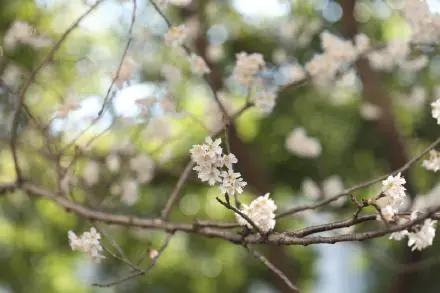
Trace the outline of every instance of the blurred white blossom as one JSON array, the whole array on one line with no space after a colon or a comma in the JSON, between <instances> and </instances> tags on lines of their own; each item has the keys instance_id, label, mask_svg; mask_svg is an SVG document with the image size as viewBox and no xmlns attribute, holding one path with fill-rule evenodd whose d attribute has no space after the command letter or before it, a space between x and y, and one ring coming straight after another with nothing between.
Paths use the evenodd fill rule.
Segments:
<instances>
[{"instance_id":1,"label":"blurred white blossom","mask_svg":"<svg viewBox=\"0 0 440 293\"><path fill-rule=\"evenodd\" d=\"M135 171L137 180L141 183L148 183L152 180L154 173L154 163L152 159L148 155L144 154L139 154L139 155L130 159L130 168L134 171Z\"/></svg>"},{"instance_id":2,"label":"blurred white blossom","mask_svg":"<svg viewBox=\"0 0 440 293\"><path fill-rule=\"evenodd\" d=\"M164 41L167 46L173 47L177 47L183 45L187 37L188 33L186 26L182 24L178 26L174 26L170 28L169 28L168 32L164 35Z\"/></svg>"},{"instance_id":3,"label":"blurred white blossom","mask_svg":"<svg viewBox=\"0 0 440 293\"><path fill-rule=\"evenodd\" d=\"M368 120L375 120L379 119L382 113L382 112L381 108L375 105L368 102L363 102L360 107L360 115L363 119Z\"/></svg>"},{"instance_id":4,"label":"blurred white blossom","mask_svg":"<svg viewBox=\"0 0 440 293\"><path fill-rule=\"evenodd\" d=\"M428 4L426 0L408 0L404 1L404 5L402 9L403 14L410 26L412 31L411 37L413 42L418 43L434 43L440 39L440 16L431 12L429 8Z\"/></svg>"},{"instance_id":5,"label":"blurred white blossom","mask_svg":"<svg viewBox=\"0 0 440 293\"><path fill-rule=\"evenodd\" d=\"M95 161L89 160L83 171L83 177L86 184L90 186L94 185L99 182L100 174L100 168L99 164Z\"/></svg>"},{"instance_id":6,"label":"blurred white blossom","mask_svg":"<svg viewBox=\"0 0 440 293\"><path fill-rule=\"evenodd\" d=\"M440 170L440 152L439 152L435 150L431 150L429 153L429 157L428 159L423 161L422 164L422 166L428 170L430 170L436 172L439 170Z\"/></svg>"},{"instance_id":7,"label":"blurred white blossom","mask_svg":"<svg viewBox=\"0 0 440 293\"><path fill-rule=\"evenodd\" d=\"M296 128L287 136L285 144L286 149L291 152L301 157L309 158L313 158L317 157L321 154L322 150L321 144L317 138L308 137L304 128Z\"/></svg>"},{"instance_id":8,"label":"blurred white blossom","mask_svg":"<svg viewBox=\"0 0 440 293\"><path fill-rule=\"evenodd\" d=\"M309 178L305 178L307 179L304 179L301 185L301 190L303 195L313 200L316 200L320 198L321 194L321 190L319 186L311 179Z\"/></svg>"},{"instance_id":9,"label":"blurred white blossom","mask_svg":"<svg viewBox=\"0 0 440 293\"><path fill-rule=\"evenodd\" d=\"M114 173L119 171L120 167L121 164L119 155L112 153L113 154L109 154L106 158L106 164L109 171Z\"/></svg>"},{"instance_id":10,"label":"blurred white blossom","mask_svg":"<svg viewBox=\"0 0 440 293\"><path fill-rule=\"evenodd\" d=\"M203 58L193 53L192 53L189 58L190 65L192 73L199 75L209 74L211 70L209 68L207 64Z\"/></svg>"},{"instance_id":11,"label":"blurred white blossom","mask_svg":"<svg viewBox=\"0 0 440 293\"><path fill-rule=\"evenodd\" d=\"M432 117L437 120L437 124L440 124L440 99L437 99L437 100L432 103L431 102L432 112Z\"/></svg>"},{"instance_id":12,"label":"blurred white blossom","mask_svg":"<svg viewBox=\"0 0 440 293\"><path fill-rule=\"evenodd\" d=\"M130 179L126 179L122 181L121 186L122 191L121 200L126 205L130 206L134 204L138 201L138 183L136 180Z\"/></svg>"},{"instance_id":13,"label":"blurred white blossom","mask_svg":"<svg viewBox=\"0 0 440 293\"><path fill-rule=\"evenodd\" d=\"M255 53L249 54L244 52L240 52L242 53L236 54L236 63L234 68L233 75L237 83L245 87L250 87L254 82L258 74L261 70L265 68L265 62L262 55L259 53Z\"/></svg>"}]
</instances>

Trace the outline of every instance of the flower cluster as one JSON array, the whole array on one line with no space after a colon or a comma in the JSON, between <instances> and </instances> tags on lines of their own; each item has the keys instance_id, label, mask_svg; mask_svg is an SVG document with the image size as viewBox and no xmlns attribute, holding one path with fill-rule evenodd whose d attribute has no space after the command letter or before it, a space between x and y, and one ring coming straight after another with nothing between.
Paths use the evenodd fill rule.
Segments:
<instances>
[{"instance_id":1,"label":"flower cluster","mask_svg":"<svg viewBox=\"0 0 440 293\"><path fill-rule=\"evenodd\" d=\"M219 182L221 183L220 188L222 194L227 194L231 196L242 193L244 187L248 184L241 178L241 174L233 171L233 164L238 162L237 158L232 153L228 154L223 154L223 151L220 145L221 143L221 139L212 140L212 137L206 137L205 144L193 146L190 151L192 160L197 164L193 169L198 172L198 178L203 182L208 182L208 184L212 186Z\"/></svg>"},{"instance_id":2,"label":"flower cluster","mask_svg":"<svg viewBox=\"0 0 440 293\"><path fill-rule=\"evenodd\" d=\"M70 246L73 251L78 251L86 253L91 257L93 261L99 262L105 257L100 253L103 249L100 243L101 236L93 226L89 232L85 232L79 237L72 231L68 231L68 237Z\"/></svg>"},{"instance_id":3,"label":"flower cluster","mask_svg":"<svg viewBox=\"0 0 440 293\"><path fill-rule=\"evenodd\" d=\"M417 1L404 1L405 3L402 9L403 14L410 26L412 30L411 35L412 41L416 43L434 43L440 39L440 15L431 13L428 4L426 0L419 0Z\"/></svg>"},{"instance_id":4,"label":"flower cluster","mask_svg":"<svg viewBox=\"0 0 440 293\"><path fill-rule=\"evenodd\" d=\"M405 66L405 63L410 51L408 40L404 39L395 39L388 42L386 47L381 49L376 50L369 53L367 57L372 67L377 70L388 70L392 69L396 66Z\"/></svg>"},{"instance_id":5,"label":"flower cluster","mask_svg":"<svg viewBox=\"0 0 440 293\"><path fill-rule=\"evenodd\" d=\"M287 136L285 144L286 149L291 152L301 157L310 158L314 158L319 156L322 151L322 147L318 139L310 137L308 137L304 128L296 128Z\"/></svg>"},{"instance_id":6,"label":"flower cluster","mask_svg":"<svg viewBox=\"0 0 440 293\"><path fill-rule=\"evenodd\" d=\"M438 222L429 218L424 221L423 225L416 225L410 229L392 233L389 238L395 240L399 241L408 236L408 246L412 247L412 251L417 250L421 251L422 250L429 246L431 246L435 237L435 229L434 225ZM411 216L410 220L416 220L415 212Z\"/></svg>"},{"instance_id":7,"label":"flower cluster","mask_svg":"<svg viewBox=\"0 0 440 293\"><path fill-rule=\"evenodd\" d=\"M193 53L192 53L189 58L191 72L197 75L200 75L209 74L211 70L210 69L203 58Z\"/></svg>"},{"instance_id":8,"label":"flower cluster","mask_svg":"<svg viewBox=\"0 0 440 293\"><path fill-rule=\"evenodd\" d=\"M276 223L275 216L275 211L277 210L277 206L273 200L269 198L269 193L264 194L266 195L261 196L256 199L252 201L250 205L242 204L241 212L244 214L262 231L266 233L273 229ZM243 226L247 226L249 229L253 228L251 224L247 220L240 216L241 215L236 214L236 217L239 224Z\"/></svg>"},{"instance_id":9,"label":"flower cluster","mask_svg":"<svg viewBox=\"0 0 440 293\"><path fill-rule=\"evenodd\" d=\"M242 52L236 55L237 60L233 71L233 75L237 83L243 86L248 88L252 86L252 84L257 80L257 75L261 70L265 68L265 62L262 55L259 53L255 53L249 54Z\"/></svg>"},{"instance_id":10,"label":"flower cluster","mask_svg":"<svg viewBox=\"0 0 440 293\"><path fill-rule=\"evenodd\" d=\"M382 181L382 192L384 196L378 200L378 203L381 208L381 212L384 217L386 221L393 221L395 214L398 213L399 209L405 202L406 196L404 184L406 183L406 179L402 178L400 172L395 176L389 176L387 179Z\"/></svg>"},{"instance_id":11,"label":"flower cluster","mask_svg":"<svg viewBox=\"0 0 440 293\"><path fill-rule=\"evenodd\" d=\"M440 152L439 152L435 150L431 150L429 153L429 157L428 160L424 160L422 163L422 166L428 170L430 170L436 172L440 170Z\"/></svg>"},{"instance_id":12,"label":"flower cluster","mask_svg":"<svg viewBox=\"0 0 440 293\"><path fill-rule=\"evenodd\" d=\"M365 53L370 48L370 42L367 36L362 34L355 37L355 43L348 40L345 40L334 35L327 31L323 31L320 36L321 38L321 46L324 52L313 57L305 66L306 71L313 77L316 83L326 85L333 79L340 68L346 64L354 61L358 58L359 54Z\"/></svg>"},{"instance_id":13,"label":"flower cluster","mask_svg":"<svg viewBox=\"0 0 440 293\"><path fill-rule=\"evenodd\" d=\"M183 24L180 25L171 27L168 31L164 36L164 41L167 46L172 47L177 47L182 45L185 41L187 37L188 32L186 26Z\"/></svg>"}]
</instances>

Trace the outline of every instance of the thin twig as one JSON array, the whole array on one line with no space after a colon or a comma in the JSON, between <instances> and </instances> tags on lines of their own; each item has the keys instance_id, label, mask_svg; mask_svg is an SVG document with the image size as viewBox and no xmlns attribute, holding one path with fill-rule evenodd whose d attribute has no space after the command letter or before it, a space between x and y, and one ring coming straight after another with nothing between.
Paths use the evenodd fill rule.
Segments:
<instances>
[{"instance_id":1,"label":"thin twig","mask_svg":"<svg viewBox=\"0 0 440 293\"><path fill-rule=\"evenodd\" d=\"M173 206L177 200L179 196L180 192L188 178L191 172L194 165L194 162L190 161L191 162L188 162L184 170L178 180L164 208L161 213L161 219L166 220L169 216L171 212Z\"/></svg>"},{"instance_id":2,"label":"thin twig","mask_svg":"<svg viewBox=\"0 0 440 293\"><path fill-rule=\"evenodd\" d=\"M292 291L296 292L300 292L298 288L294 285L284 273L273 264L262 254L256 250L246 245L245 246L245 247L252 255L263 263L267 268L278 276Z\"/></svg>"},{"instance_id":3,"label":"thin twig","mask_svg":"<svg viewBox=\"0 0 440 293\"><path fill-rule=\"evenodd\" d=\"M14 112L13 117L11 124L11 131L10 146L13 159L17 182L21 182L22 178L21 170L19 165L17 152L16 148L18 127L20 114L22 109L24 105L24 99L27 91L39 72L46 64L52 60L55 54L73 30L79 25L81 21L100 5L105 0L100 0L93 5L74 22L63 34L60 38L54 45L46 56L34 70L33 70L23 86L17 97L17 107Z\"/></svg>"},{"instance_id":4,"label":"thin twig","mask_svg":"<svg viewBox=\"0 0 440 293\"><path fill-rule=\"evenodd\" d=\"M341 193L327 199L318 202L313 204L309 204L301 206L290 208L278 214L276 218L280 218L303 211L307 210L316 209L326 205L344 196L349 196L355 191L368 187L377 183L385 179L391 175L395 175L408 169L430 151L440 144L440 137L424 150L415 156L404 165L400 168L396 170L389 174L383 175L379 177L365 182L351 187L345 190Z\"/></svg>"},{"instance_id":5,"label":"thin twig","mask_svg":"<svg viewBox=\"0 0 440 293\"><path fill-rule=\"evenodd\" d=\"M135 278L139 276L144 275L150 271L156 264L159 258L168 246L170 240L173 235L172 233L169 233L165 238L161 246L158 251L158 255L152 259L152 262L144 269L138 271L132 274L126 276L114 281L106 283L96 283L92 284L92 286L101 287L109 287L117 285Z\"/></svg>"},{"instance_id":6,"label":"thin twig","mask_svg":"<svg viewBox=\"0 0 440 293\"><path fill-rule=\"evenodd\" d=\"M119 76L122 66L124 63L125 57L126 57L130 46L133 40L133 36L132 35L135 22L136 22L137 0L132 0L133 5L133 9L131 21L130 26L128 32L128 40L125 46L122 56L121 56L119 65L115 74L113 78L105 96L104 99L102 106L98 113L98 117L95 119L100 119L101 115L102 116L110 96L111 91L116 81L116 80L120 78Z\"/></svg>"},{"instance_id":7,"label":"thin twig","mask_svg":"<svg viewBox=\"0 0 440 293\"><path fill-rule=\"evenodd\" d=\"M262 231L248 216L238 209L232 206L230 203L222 201L219 197L215 197L217 201L228 209L232 210L232 211L240 216L244 219L262 236L267 234Z\"/></svg>"}]
</instances>

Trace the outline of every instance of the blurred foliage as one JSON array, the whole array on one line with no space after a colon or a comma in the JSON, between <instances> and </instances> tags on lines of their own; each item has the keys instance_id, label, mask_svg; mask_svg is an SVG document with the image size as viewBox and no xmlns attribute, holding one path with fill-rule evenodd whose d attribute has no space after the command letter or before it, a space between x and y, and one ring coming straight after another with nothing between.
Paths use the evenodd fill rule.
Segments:
<instances>
[{"instance_id":1,"label":"blurred foliage","mask_svg":"<svg viewBox=\"0 0 440 293\"><path fill-rule=\"evenodd\" d=\"M0 198L0 285L8 292L192 292L268 292L276 291L277 280L241 247L222 241L177 233L154 269L145 276L112 288L95 288L88 284L97 281L108 281L130 272L121 262L109 258L100 265L93 264L79 253L72 252L68 244L67 230L83 231L95 224L79 218L51 202L16 192ZM274 113L266 118L253 109L237 120L237 127L240 138L247 143L263 168L275 199L282 207L307 201L300 191L301 182L308 177L319 183L335 173L342 178L346 187L388 173L387 144L374 123L359 116L360 93L349 93L350 99L337 102L338 92L321 92L308 85L284 91L278 98ZM129 24L121 16L120 26L96 32L82 28L73 33L30 88L26 100L32 112L38 115L44 125L49 124L54 110L71 92L81 97L104 96L109 74L118 64ZM339 22L328 22L306 1L292 1L294 9L286 15L257 21L243 16L233 8L233 1L209 1L205 3L207 25L221 24L228 29L228 38L223 45L225 57L217 62L223 76L229 76L237 52L261 52L274 67L273 54L279 48L286 50L290 58L304 63L319 51L319 34L313 34L309 44L302 46L296 45L296 39L287 40L280 37L280 31L290 18L302 18L309 22L320 19L324 28L334 32L339 30ZM204 127L187 117L169 121L173 126L173 139L166 144L173 152L167 163L159 164L152 182L141 186L139 202L135 206L113 205L104 208L109 212L131 214L144 217L158 216L188 158L188 149L207 135ZM55 41L84 9L80 0L54 8L37 6L33 0L0 0L0 40L15 20L26 21ZM23 114L20 131L20 160L28 177L56 190L57 177L45 138ZM190 222L195 219L234 220L234 216L214 201L219 191L201 184L192 176L172 214L172 221ZM109 121L114 122L112 130L99 137L89 154L102 165L112 146L130 138L136 151L149 153L157 162L164 152L161 141L138 135L149 124L145 121L135 125L129 121L114 120L114 113L107 113ZM364 273L369 292L386 292L393 272L383 259L368 251L379 251L396 261L406 247L401 244L380 239L357 245L367 252L352 256ZM414 155L432 142L437 137L438 127L431 117L428 101L419 112L401 105L399 100L393 98L395 119L402 134L409 154ZM133 45L139 49L130 53L141 61L137 82L163 83L159 65L168 62L182 68L186 66L182 56L160 45L160 36L163 32L153 26L151 39ZM130 259L145 265L150 261L145 255L151 247L159 248L164 233L131 228L97 225L111 237L104 239L105 246L113 251L110 238L118 243ZM319 277L315 264L317 253L313 248L296 246L282 249L285 255L282 261L293 269L295 282L305 292L313 292L314 284ZM183 82L173 90L180 107L203 121L208 117L204 109L211 102L207 90L198 79L191 77L188 69L183 69ZM1 129L0 181L7 182L15 177L8 147L8 129L17 91L0 82ZM387 92L410 92L413 86L421 84L430 97L434 95L439 73L437 62L416 75L405 78L398 74L382 74L381 81ZM10 65L18 66L26 78L51 48L35 49L26 45L19 45L13 50L6 50L0 60L0 77L10 70ZM284 148L286 135L295 127L304 127L312 137L318 137L324 147L322 156L317 160L304 159L292 155ZM71 193L76 201L93 206L85 194L90 192L98 203L110 196L110 188L114 182L129 175L127 155L120 172L112 173L102 169L100 184L89 188L80 178L80 187ZM395 15L383 21L373 15L369 21L362 24L360 29L379 43L403 32L401 20ZM438 181L438 177L416 165L411 178L420 194L426 194ZM427 269L421 274L413 292L438 290L435 269ZM280 221L277 227L281 229L299 228L305 226L304 217L300 215ZM88 58L109 66L94 68L91 72L81 73L77 65ZM139 24L146 26L159 16L151 8L138 17ZM348 203L331 216L338 219L352 215L353 207ZM54 131L53 149L58 150L70 140ZM175 24L183 21L180 9L171 8L166 11ZM236 109L243 104L245 97L238 92L229 98ZM438 241L423 254L428 258L435 255L440 246ZM368 197L378 190L374 187L357 192L358 197ZM72 145L66 152L66 165L77 149ZM84 167L86 160L82 158L75 167L77 173ZM255 194L243 194L243 201L250 201ZM275 247L262 250L270 255ZM378 225L362 225L361 230ZM140 6L150 6L143 1L138 1ZM87 133L81 141L94 135ZM114 2L110 9L122 4ZM127 9L128 2L119 8ZM17 79L20 86L24 79ZM374 1L362 1L369 5Z\"/></svg>"}]
</instances>

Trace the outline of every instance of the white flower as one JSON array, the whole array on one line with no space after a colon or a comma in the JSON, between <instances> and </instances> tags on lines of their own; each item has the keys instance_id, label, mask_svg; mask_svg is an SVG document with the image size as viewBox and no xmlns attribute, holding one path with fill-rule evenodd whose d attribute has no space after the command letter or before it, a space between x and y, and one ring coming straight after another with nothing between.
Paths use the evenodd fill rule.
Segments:
<instances>
[{"instance_id":1,"label":"white flower","mask_svg":"<svg viewBox=\"0 0 440 293\"><path fill-rule=\"evenodd\" d=\"M220 160L221 160L221 166L224 166L228 168L228 169L232 169L232 165L238 162L238 160L234 154L230 153L226 155L224 155L222 156Z\"/></svg>"},{"instance_id":2,"label":"white flower","mask_svg":"<svg viewBox=\"0 0 440 293\"><path fill-rule=\"evenodd\" d=\"M198 164L200 164L204 162L206 160L207 154L204 147L201 145L193 145L193 146L190 150L191 157L194 162Z\"/></svg>"},{"instance_id":3,"label":"white flower","mask_svg":"<svg viewBox=\"0 0 440 293\"><path fill-rule=\"evenodd\" d=\"M408 22L411 28L411 37L413 42L418 43L434 43L440 39L440 16L436 13L432 13L429 8L428 3L431 1L422 0L412 1L408 0L404 1L404 5L402 11L404 16Z\"/></svg>"},{"instance_id":4,"label":"white flower","mask_svg":"<svg viewBox=\"0 0 440 293\"><path fill-rule=\"evenodd\" d=\"M251 202L250 206L243 205L241 212L250 218L255 225L264 232L266 233L273 229L276 223L275 218L275 212L277 208L276 204L273 200L269 198L270 193L267 193L263 196L261 196ZM252 228L252 225L240 216L236 215L238 223L241 225L245 225L249 228Z\"/></svg>"},{"instance_id":5,"label":"white flower","mask_svg":"<svg viewBox=\"0 0 440 293\"><path fill-rule=\"evenodd\" d=\"M119 156L116 154L111 154L106 157L106 164L109 171L113 173L119 171L121 163L120 160Z\"/></svg>"},{"instance_id":6,"label":"white flower","mask_svg":"<svg viewBox=\"0 0 440 293\"><path fill-rule=\"evenodd\" d=\"M151 249L149 253L150 259L154 260L156 258L159 256L159 252L157 250L153 249Z\"/></svg>"},{"instance_id":7,"label":"white flower","mask_svg":"<svg viewBox=\"0 0 440 293\"><path fill-rule=\"evenodd\" d=\"M89 232L85 232L79 237L72 231L68 231L68 236L70 248L74 251L78 251L86 253L95 261L98 262L105 257L100 254L103 249L100 243L101 236L93 226Z\"/></svg>"},{"instance_id":8,"label":"white flower","mask_svg":"<svg viewBox=\"0 0 440 293\"><path fill-rule=\"evenodd\" d=\"M429 156L428 160L424 160L422 163L422 166L428 170L433 170L431 171L438 172L436 171L440 170L440 152L435 151L437 150L432 150L429 152Z\"/></svg>"},{"instance_id":9,"label":"white flower","mask_svg":"<svg viewBox=\"0 0 440 293\"><path fill-rule=\"evenodd\" d=\"M381 213L384 219L388 222L393 221L395 214L399 212L398 211L395 207L391 205L388 205L381 209ZM382 220L379 214L377 217L377 220Z\"/></svg>"},{"instance_id":10,"label":"white flower","mask_svg":"<svg viewBox=\"0 0 440 293\"><path fill-rule=\"evenodd\" d=\"M330 198L342 193L344 190L344 186L342 181L340 177L336 175L333 175L324 180L322 183L323 194L325 198ZM331 203L332 206L339 207L343 205L347 199L347 196L344 196L340 197Z\"/></svg>"},{"instance_id":11,"label":"white flower","mask_svg":"<svg viewBox=\"0 0 440 293\"><path fill-rule=\"evenodd\" d=\"M270 90L269 90L264 89L257 92L253 100L255 104L255 106L261 110L264 114L268 114L272 112L275 106L275 104L277 96L275 92Z\"/></svg>"},{"instance_id":12,"label":"white flower","mask_svg":"<svg viewBox=\"0 0 440 293\"><path fill-rule=\"evenodd\" d=\"M362 54L368 51L371 47L370 39L366 35L361 33L362 34L357 34L354 39L355 45L356 50L358 54Z\"/></svg>"},{"instance_id":13,"label":"white flower","mask_svg":"<svg viewBox=\"0 0 440 293\"><path fill-rule=\"evenodd\" d=\"M322 153L322 148L320 143L318 139L314 138L308 137L304 128L296 128L287 136L285 146L287 150L301 157L310 158L318 157Z\"/></svg>"},{"instance_id":14,"label":"white flower","mask_svg":"<svg viewBox=\"0 0 440 293\"><path fill-rule=\"evenodd\" d=\"M325 54L317 54L309 61L305 65L306 70L313 78L317 78L317 83L326 83L332 80L336 74L340 66L338 62L329 55Z\"/></svg>"},{"instance_id":15,"label":"white flower","mask_svg":"<svg viewBox=\"0 0 440 293\"><path fill-rule=\"evenodd\" d=\"M404 231L395 232L391 233L389 237L389 239L395 240L398 241L402 240L404 237L408 236L408 231L406 230L402 230Z\"/></svg>"},{"instance_id":16,"label":"white flower","mask_svg":"<svg viewBox=\"0 0 440 293\"><path fill-rule=\"evenodd\" d=\"M321 45L326 54L328 54L332 58L340 62L350 62L354 61L357 57L357 52L351 41L345 40L338 37L332 34L327 31L323 31L320 36L321 38Z\"/></svg>"},{"instance_id":17,"label":"white flower","mask_svg":"<svg viewBox=\"0 0 440 293\"><path fill-rule=\"evenodd\" d=\"M121 201L125 204L129 206L133 205L134 204L138 201L138 184L135 180L131 179L127 179L123 181L121 185L122 189Z\"/></svg>"},{"instance_id":18,"label":"white flower","mask_svg":"<svg viewBox=\"0 0 440 293\"><path fill-rule=\"evenodd\" d=\"M381 108L373 104L367 102L363 102L365 103L362 103L360 109L360 116L366 120L375 120L379 119L382 114L382 112Z\"/></svg>"},{"instance_id":19,"label":"white flower","mask_svg":"<svg viewBox=\"0 0 440 293\"><path fill-rule=\"evenodd\" d=\"M422 55L412 60L404 60L400 65L401 68L408 71L412 72L416 72L427 66L429 63L429 59L426 55Z\"/></svg>"},{"instance_id":20,"label":"white flower","mask_svg":"<svg viewBox=\"0 0 440 293\"><path fill-rule=\"evenodd\" d=\"M190 65L192 73L199 75L209 74L211 70L209 68L207 65L207 64L203 58L193 53L192 53L190 57L189 58Z\"/></svg>"},{"instance_id":21,"label":"white flower","mask_svg":"<svg viewBox=\"0 0 440 293\"><path fill-rule=\"evenodd\" d=\"M290 64L281 67L280 70L281 73L288 83L294 83L304 79L306 77L306 73L304 69L300 65L296 64Z\"/></svg>"},{"instance_id":22,"label":"white flower","mask_svg":"<svg viewBox=\"0 0 440 293\"><path fill-rule=\"evenodd\" d=\"M421 227L417 229L419 231L413 232L409 232L408 235L408 246L411 247L412 245L412 250L422 250L427 247L432 245L434 237L435 237L435 230L434 226L437 222L430 219L426 219Z\"/></svg>"},{"instance_id":23,"label":"white flower","mask_svg":"<svg viewBox=\"0 0 440 293\"><path fill-rule=\"evenodd\" d=\"M402 202L406 195L405 192L406 188L403 186L406 182L406 180L405 179L401 177L401 173L399 173L395 176L390 176L385 180L382 181L382 191L384 195L390 197L394 202L398 203Z\"/></svg>"},{"instance_id":24,"label":"white flower","mask_svg":"<svg viewBox=\"0 0 440 293\"><path fill-rule=\"evenodd\" d=\"M164 41L167 46L173 47L177 47L181 45L185 42L188 33L185 24L180 24L182 25L171 27L165 35L164 37Z\"/></svg>"},{"instance_id":25,"label":"white flower","mask_svg":"<svg viewBox=\"0 0 440 293\"><path fill-rule=\"evenodd\" d=\"M241 178L241 173L234 173L233 170L229 169L228 171L223 171L220 175L224 178L220 187L222 195L227 193L227 194L232 196L236 194L234 193L240 194L243 192L243 188L248 184Z\"/></svg>"},{"instance_id":26,"label":"white flower","mask_svg":"<svg viewBox=\"0 0 440 293\"><path fill-rule=\"evenodd\" d=\"M410 52L409 44L407 39L393 39L387 43L387 47L377 50L370 52L367 57L371 65L374 69L381 70L388 70L392 69L396 66L400 66L404 63Z\"/></svg>"},{"instance_id":27,"label":"white flower","mask_svg":"<svg viewBox=\"0 0 440 293\"><path fill-rule=\"evenodd\" d=\"M313 200L315 200L319 199L321 195L321 191L319 186L312 180L309 178L307 178L303 180L301 187L302 194L307 197Z\"/></svg>"},{"instance_id":28,"label":"white flower","mask_svg":"<svg viewBox=\"0 0 440 293\"><path fill-rule=\"evenodd\" d=\"M432 109L432 117L437 120L437 124L439 124L440 126L440 99L437 99L435 102L431 103Z\"/></svg>"},{"instance_id":29,"label":"white flower","mask_svg":"<svg viewBox=\"0 0 440 293\"><path fill-rule=\"evenodd\" d=\"M153 177L154 173L154 163L152 159L148 156L145 154L141 154L132 158L130 161L130 167L132 170L136 172L137 178L140 183L147 183L151 181Z\"/></svg>"},{"instance_id":30,"label":"white flower","mask_svg":"<svg viewBox=\"0 0 440 293\"><path fill-rule=\"evenodd\" d=\"M380 208L383 215L387 221L391 221L394 219L394 215L399 212L399 208L405 205L406 195L405 190L407 189L403 186L406 182L404 178L401 178L401 174L399 173L395 176L389 176L387 179L382 181L382 188L381 192L385 195L376 201ZM376 219L380 220L379 215Z\"/></svg>"},{"instance_id":31,"label":"white flower","mask_svg":"<svg viewBox=\"0 0 440 293\"><path fill-rule=\"evenodd\" d=\"M236 55L236 59L237 57L235 68L234 67L233 75L237 83L246 87L250 87L254 81L257 74L261 70L265 68L265 64L262 54L256 53L248 54L244 52L240 53Z\"/></svg>"},{"instance_id":32,"label":"white flower","mask_svg":"<svg viewBox=\"0 0 440 293\"><path fill-rule=\"evenodd\" d=\"M213 158L217 156L222 154L222 148L220 147L221 141L220 137L213 141L211 137L210 138L209 136L205 138L205 144L201 147L203 147L207 155L211 158Z\"/></svg>"},{"instance_id":33,"label":"white flower","mask_svg":"<svg viewBox=\"0 0 440 293\"><path fill-rule=\"evenodd\" d=\"M220 177L221 172L218 168L213 165L209 164L205 164L201 165L197 165L192 169L198 172L198 178L203 182L208 182L209 185L214 186L216 182L220 182L222 181Z\"/></svg>"},{"instance_id":34,"label":"white flower","mask_svg":"<svg viewBox=\"0 0 440 293\"><path fill-rule=\"evenodd\" d=\"M207 53L206 51L207 57L208 59L214 62L220 61L220 60L224 58L225 53L223 47L220 45L209 45L207 48Z\"/></svg>"},{"instance_id":35,"label":"white flower","mask_svg":"<svg viewBox=\"0 0 440 293\"><path fill-rule=\"evenodd\" d=\"M324 196L328 198L333 197L343 192L344 188L343 183L340 177L336 175L328 177L325 181L324 179L323 184L322 182Z\"/></svg>"},{"instance_id":36,"label":"white flower","mask_svg":"<svg viewBox=\"0 0 440 293\"><path fill-rule=\"evenodd\" d=\"M6 33L3 40L3 44L5 49L10 50L15 48L17 44L26 44L31 46L36 49L49 46L52 44L52 40L47 37L39 35L35 28L31 26L27 23L22 21L15 21Z\"/></svg>"},{"instance_id":37,"label":"white flower","mask_svg":"<svg viewBox=\"0 0 440 293\"><path fill-rule=\"evenodd\" d=\"M68 231L68 235L69 243L70 246L73 251L80 251L83 249L84 243L83 245L83 240L76 235L73 231Z\"/></svg>"},{"instance_id":38,"label":"white flower","mask_svg":"<svg viewBox=\"0 0 440 293\"><path fill-rule=\"evenodd\" d=\"M87 185L91 186L94 185L99 182L100 172L100 167L98 163L94 161L89 161L83 171L83 176L85 181Z\"/></svg>"}]
</instances>

